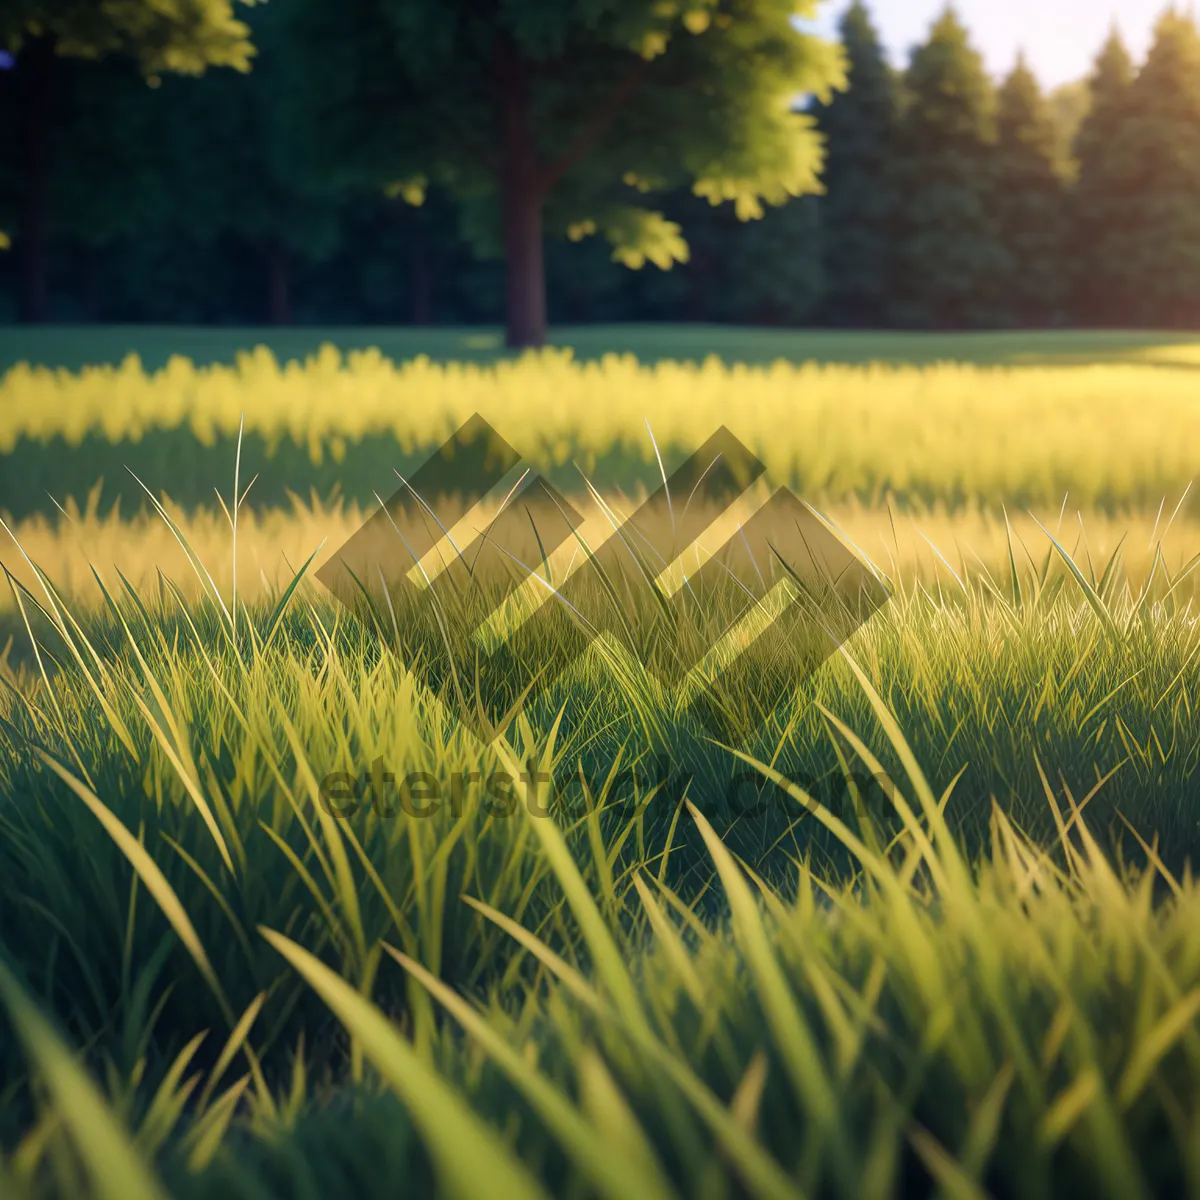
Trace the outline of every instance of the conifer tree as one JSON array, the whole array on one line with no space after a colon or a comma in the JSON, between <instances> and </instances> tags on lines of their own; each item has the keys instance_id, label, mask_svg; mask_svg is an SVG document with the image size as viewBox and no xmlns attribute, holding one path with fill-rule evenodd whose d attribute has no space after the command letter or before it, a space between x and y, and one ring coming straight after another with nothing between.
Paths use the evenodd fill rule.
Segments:
<instances>
[{"instance_id":1,"label":"conifer tree","mask_svg":"<svg viewBox=\"0 0 1200 1200\"><path fill-rule=\"evenodd\" d=\"M827 320L836 325L869 326L881 324L885 318L892 253L892 228L895 218L895 200L889 186L898 110L897 82L865 3L856 0L841 20L840 31L848 68L848 91L836 94L828 105L815 108L820 130L826 135L825 197L820 201L822 256L828 291L825 305Z\"/></svg>"},{"instance_id":2,"label":"conifer tree","mask_svg":"<svg viewBox=\"0 0 1200 1200\"><path fill-rule=\"evenodd\" d=\"M1084 78L1059 86L1051 91L1047 99L1055 124L1058 136L1057 154L1062 174L1072 183L1078 175L1078 163L1075 156L1075 146L1081 128L1090 108L1091 100L1088 80Z\"/></svg>"},{"instance_id":3,"label":"conifer tree","mask_svg":"<svg viewBox=\"0 0 1200 1200\"><path fill-rule=\"evenodd\" d=\"M927 328L981 327L997 321L997 287L1003 271L1003 257L990 198L994 185L995 93L980 57L953 7L948 7L933 27L928 41L915 51L904 80L904 99L899 131L896 177L899 191L898 258L894 289L893 319L903 326Z\"/></svg>"},{"instance_id":4,"label":"conifer tree","mask_svg":"<svg viewBox=\"0 0 1200 1200\"><path fill-rule=\"evenodd\" d=\"M1200 328L1200 32L1193 17L1171 9L1160 19L1147 61L1129 89L1129 111L1111 146L1111 169L1137 201L1129 206L1129 235L1125 265L1133 320L1141 326Z\"/></svg>"},{"instance_id":5,"label":"conifer tree","mask_svg":"<svg viewBox=\"0 0 1200 1200\"><path fill-rule=\"evenodd\" d=\"M997 117L998 131L994 209L1005 259L1000 290L1001 318L1005 324L1018 327L1041 327L1063 323L1069 295L1065 253L1065 188L1056 120L1035 78L1022 56L999 92Z\"/></svg>"},{"instance_id":6,"label":"conifer tree","mask_svg":"<svg viewBox=\"0 0 1200 1200\"><path fill-rule=\"evenodd\" d=\"M1073 316L1085 324L1118 325L1130 322L1132 310L1131 281L1127 273L1130 225L1137 203L1136 188L1131 180L1122 176L1115 149L1130 115L1131 90L1135 74L1134 63L1118 31L1114 28L1098 57L1088 81L1090 104L1074 144L1079 176L1071 197L1072 224L1071 255L1075 268L1076 297Z\"/></svg>"}]
</instances>

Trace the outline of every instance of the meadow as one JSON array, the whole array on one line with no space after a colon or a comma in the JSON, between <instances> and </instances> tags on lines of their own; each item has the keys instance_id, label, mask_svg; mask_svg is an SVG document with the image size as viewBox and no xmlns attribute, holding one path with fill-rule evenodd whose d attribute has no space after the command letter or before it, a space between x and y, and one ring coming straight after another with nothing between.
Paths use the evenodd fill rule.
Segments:
<instances>
[{"instance_id":1,"label":"meadow","mask_svg":"<svg viewBox=\"0 0 1200 1200\"><path fill-rule=\"evenodd\" d=\"M631 488L658 478L657 456L678 461L723 424L760 457L776 485L789 486L815 503L852 497L864 503L1026 506L1097 508L1109 512L1152 506L1190 483L1200 431L1195 395L1200 348L1196 343L1121 345L1120 361L999 366L964 360L916 364L775 361L757 366L708 354L703 360L645 362L629 353L578 359L570 347L490 362L438 362L425 356L394 362L377 349L341 350L328 341L309 357L281 362L265 344L236 354L233 364L198 365L177 355L153 371L135 357L73 371L18 363L0 379L0 510L18 517L86 496L100 480L105 505L120 501L126 512L145 503L144 486L185 506L212 505L213 488L228 477L240 438L255 473L253 507L287 506L290 494L327 500L336 493L365 505L396 490L396 471L409 472L475 411L491 421L528 462L565 490L583 490L581 472L598 485Z\"/></svg>"},{"instance_id":2,"label":"meadow","mask_svg":"<svg viewBox=\"0 0 1200 1200\"><path fill-rule=\"evenodd\" d=\"M549 352L537 359L391 362L368 349L284 366L264 350L222 361L11 371L0 381L1 535L10 588L0 612L0 1010L0 1188L6 1196L394 1196L399 1188L457 1196L1200 1196L1200 894L1190 868L1200 847L1195 574L1200 546L1188 458L1197 439L1195 343L1092 338L1104 361L872 363L763 361L675 360ZM872 563L892 597L841 649L766 703L765 676L733 694L723 742L619 644L599 643L488 742L458 719L450 685L431 691L312 578L394 480L478 410L586 512L579 543L590 547L688 451L724 423ZM421 812L367 788L350 808L332 807L323 780L374 765L429 784ZM536 674L551 648L532 641L511 666L516 683ZM129 462L143 482L110 504L113 467ZM499 775L528 781L500 806L486 782Z\"/></svg>"}]
</instances>

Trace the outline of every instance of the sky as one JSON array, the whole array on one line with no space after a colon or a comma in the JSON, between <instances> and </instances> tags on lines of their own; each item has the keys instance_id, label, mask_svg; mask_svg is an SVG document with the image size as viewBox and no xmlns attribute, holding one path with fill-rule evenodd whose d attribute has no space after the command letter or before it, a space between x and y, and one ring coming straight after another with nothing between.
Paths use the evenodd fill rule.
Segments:
<instances>
[{"instance_id":1,"label":"sky","mask_svg":"<svg viewBox=\"0 0 1200 1200\"><path fill-rule=\"evenodd\" d=\"M992 73L1000 77L1010 69L1021 47L1044 86L1051 87L1085 77L1114 20L1138 62L1143 61L1154 25L1168 0L956 0L956 6ZM944 8L946 0L867 0L876 24L896 66L906 65L909 48L925 40L930 26ZM849 0L825 0L816 24L823 33L832 34Z\"/></svg>"}]
</instances>

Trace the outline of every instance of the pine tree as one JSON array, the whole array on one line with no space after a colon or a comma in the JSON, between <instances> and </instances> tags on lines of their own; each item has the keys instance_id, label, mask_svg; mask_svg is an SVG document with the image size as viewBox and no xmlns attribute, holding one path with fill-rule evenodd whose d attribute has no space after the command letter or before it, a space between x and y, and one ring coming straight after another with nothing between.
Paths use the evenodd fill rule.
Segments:
<instances>
[{"instance_id":1,"label":"pine tree","mask_svg":"<svg viewBox=\"0 0 1200 1200\"><path fill-rule=\"evenodd\" d=\"M1075 156L1075 146L1081 127L1089 112L1091 101L1088 79L1082 79L1058 86L1046 98L1055 123L1058 136L1057 156L1064 178L1074 181L1078 173L1078 163Z\"/></svg>"},{"instance_id":2,"label":"pine tree","mask_svg":"<svg viewBox=\"0 0 1200 1200\"><path fill-rule=\"evenodd\" d=\"M1137 196L1130 208L1129 241L1126 268L1133 320L1142 326L1200 328L1200 31L1192 17L1170 10L1160 19L1148 59L1129 90L1129 113L1112 143L1112 169Z\"/></svg>"},{"instance_id":3,"label":"pine tree","mask_svg":"<svg viewBox=\"0 0 1200 1200\"><path fill-rule=\"evenodd\" d=\"M828 291L825 306L827 320L836 325L872 326L881 324L885 318L892 252L891 228L895 218L895 199L888 187L898 112L897 83L865 3L856 0L841 20L840 31L848 67L849 90L836 94L830 103L814 110L826 140L825 197L820 201L822 255Z\"/></svg>"},{"instance_id":4,"label":"pine tree","mask_svg":"<svg viewBox=\"0 0 1200 1200\"><path fill-rule=\"evenodd\" d=\"M949 6L933 27L929 41L915 51L905 77L896 171L900 199L893 317L899 325L926 328L984 327L998 320L996 288L1003 273L1003 254L990 201L995 163L995 93L981 60L955 10Z\"/></svg>"},{"instance_id":5,"label":"pine tree","mask_svg":"<svg viewBox=\"0 0 1200 1200\"><path fill-rule=\"evenodd\" d=\"M1125 325L1131 320L1132 298L1128 267L1130 224L1138 203L1136 182L1124 176L1114 151L1130 115L1131 90L1135 74L1133 60L1115 27L1098 57L1088 81L1090 104L1074 145L1079 174L1071 199L1073 233L1071 244L1076 296L1073 315L1084 324Z\"/></svg>"},{"instance_id":6,"label":"pine tree","mask_svg":"<svg viewBox=\"0 0 1200 1200\"><path fill-rule=\"evenodd\" d=\"M1005 259L1000 292L1001 318L1006 325L1043 327L1063 323L1068 295L1065 254L1065 188L1056 120L1023 56L999 92L997 120L996 181L994 208Z\"/></svg>"}]
</instances>

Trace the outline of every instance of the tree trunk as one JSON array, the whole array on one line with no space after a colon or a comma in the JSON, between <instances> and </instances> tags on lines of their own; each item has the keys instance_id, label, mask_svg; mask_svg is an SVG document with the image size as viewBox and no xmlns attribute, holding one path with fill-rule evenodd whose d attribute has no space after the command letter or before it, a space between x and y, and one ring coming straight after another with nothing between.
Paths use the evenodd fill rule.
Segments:
<instances>
[{"instance_id":1,"label":"tree trunk","mask_svg":"<svg viewBox=\"0 0 1200 1200\"><path fill-rule=\"evenodd\" d=\"M503 113L502 144L503 160L501 184L503 233L506 262L506 345L511 348L541 347L546 336L546 309L543 246L543 197L530 120L527 72L509 45L498 46L498 80L502 93Z\"/></svg>"},{"instance_id":2,"label":"tree trunk","mask_svg":"<svg viewBox=\"0 0 1200 1200\"><path fill-rule=\"evenodd\" d=\"M53 75L56 41L52 34L29 40L17 63L21 102L22 173L15 247L18 260L20 317L26 323L45 323L49 315L48 254L48 217L51 156L50 146Z\"/></svg>"},{"instance_id":3,"label":"tree trunk","mask_svg":"<svg viewBox=\"0 0 1200 1200\"><path fill-rule=\"evenodd\" d=\"M540 347L546 342L546 311L541 196L534 190L514 183L505 187L504 206L504 223L506 262L506 343L511 348Z\"/></svg>"},{"instance_id":4,"label":"tree trunk","mask_svg":"<svg viewBox=\"0 0 1200 1200\"><path fill-rule=\"evenodd\" d=\"M277 326L288 325L292 322L290 276L290 261L286 248L277 242L272 242L267 251L268 312L269 324Z\"/></svg>"}]
</instances>

